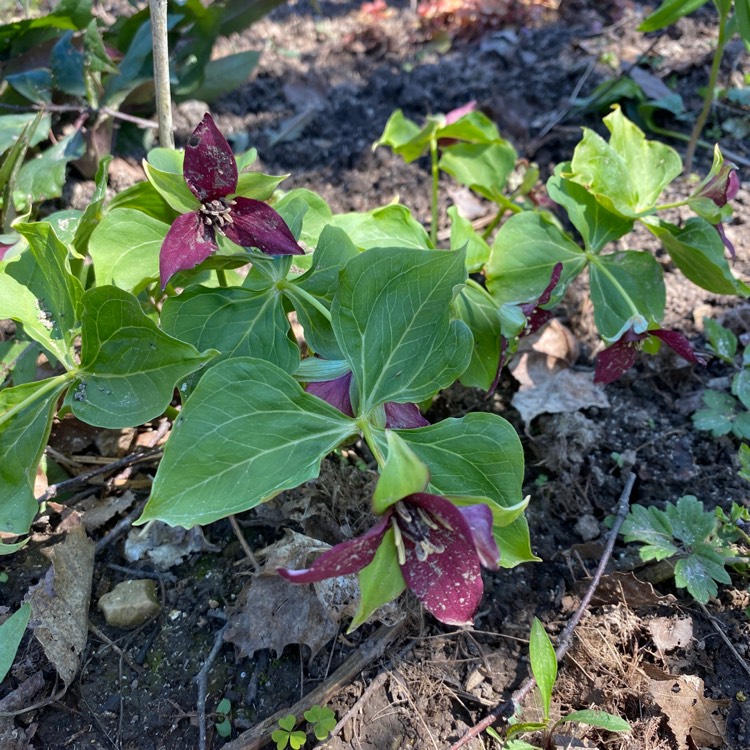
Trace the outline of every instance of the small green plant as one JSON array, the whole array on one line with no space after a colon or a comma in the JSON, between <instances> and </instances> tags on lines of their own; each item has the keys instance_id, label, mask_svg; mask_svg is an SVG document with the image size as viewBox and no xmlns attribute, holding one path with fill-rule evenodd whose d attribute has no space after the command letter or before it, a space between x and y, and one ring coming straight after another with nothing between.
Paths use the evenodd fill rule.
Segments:
<instances>
[{"instance_id":1,"label":"small green plant","mask_svg":"<svg viewBox=\"0 0 750 750\"><path fill-rule=\"evenodd\" d=\"M313 705L310 709L304 712L304 717L312 726L312 730L316 738L320 741L327 739L336 724L336 718L333 710L326 706Z\"/></svg>"},{"instance_id":2,"label":"small green plant","mask_svg":"<svg viewBox=\"0 0 750 750\"><path fill-rule=\"evenodd\" d=\"M729 516L719 509L714 513L704 510L704 504L694 496L688 495L679 499L676 504L667 503L664 510L634 504L620 531L626 542L639 542L644 545L640 550L640 556L643 561L675 559L674 576L677 588L685 588L696 601L704 604L718 593L717 583L730 584L731 580L725 566L730 565L740 572L745 571L750 560L737 554L746 550L750 539L740 527L748 511L735 504ZM736 546L737 541L742 545L742 550Z\"/></svg>"},{"instance_id":3,"label":"small green plant","mask_svg":"<svg viewBox=\"0 0 750 750\"><path fill-rule=\"evenodd\" d=\"M277 750L284 750L287 746L292 748L292 750L298 750L304 746L307 738L305 733L294 729L297 723L297 719L292 713L278 720L278 724L280 728L272 733L272 739L276 744Z\"/></svg>"},{"instance_id":4,"label":"small green plant","mask_svg":"<svg viewBox=\"0 0 750 750\"><path fill-rule=\"evenodd\" d=\"M554 648L540 621L536 617L532 624L529 646L531 669L537 684L542 707L542 721L525 721L520 717L515 717L515 722L508 729L504 740L497 731L491 728L487 730L489 735L502 743L503 750L550 750L553 746L552 738L556 729L563 724L572 723L590 726L613 732L630 732L630 725L624 719L604 711L592 709L573 711L553 721L551 713L551 702L552 692L557 679L557 659ZM541 746L533 745L517 738L519 734L542 732L543 742Z\"/></svg>"},{"instance_id":5,"label":"small green plant","mask_svg":"<svg viewBox=\"0 0 750 750\"><path fill-rule=\"evenodd\" d=\"M230 718L232 706L230 701L225 697L218 703L216 710L216 714L215 729L218 735L223 738L227 738L230 736L232 729L231 718Z\"/></svg>"}]
</instances>

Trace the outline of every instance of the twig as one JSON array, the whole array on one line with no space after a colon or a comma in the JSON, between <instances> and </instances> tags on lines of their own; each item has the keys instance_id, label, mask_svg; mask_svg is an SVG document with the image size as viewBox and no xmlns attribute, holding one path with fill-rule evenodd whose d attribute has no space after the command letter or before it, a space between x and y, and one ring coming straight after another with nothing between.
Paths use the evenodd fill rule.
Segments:
<instances>
[{"instance_id":1,"label":"twig","mask_svg":"<svg viewBox=\"0 0 750 750\"><path fill-rule=\"evenodd\" d=\"M208 674L214 661L216 658L223 643L223 638L228 626L228 622L217 633L212 649L209 654L195 679L198 686L197 712L199 731L199 750L206 750L206 705Z\"/></svg>"},{"instance_id":2,"label":"twig","mask_svg":"<svg viewBox=\"0 0 750 750\"><path fill-rule=\"evenodd\" d=\"M125 516L103 537L96 542L95 549L95 555L99 553L123 534L131 527L133 523L141 514L146 503L145 499L132 511Z\"/></svg>"},{"instance_id":3,"label":"twig","mask_svg":"<svg viewBox=\"0 0 750 750\"><path fill-rule=\"evenodd\" d=\"M718 634L736 658L742 668L750 675L750 667L743 657L742 657L724 632L716 618L708 611L704 604L698 602L701 609Z\"/></svg>"},{"instance_id":4,"label":"twig","mask_svg":"<svg viewBox=\"0 0 750 750\"><path fill-rule=\"evenodd\" d=\"M326 682L320 685L292 706L277 712L224 746L222 750L259 750L270 740L270 736L279 719L289 714L299 716L312 705L324 705L330 701L332 697L372 662L381 657L403 629L405 621L392 627L383 626L339 667Z\"/></svg>"},{"instance_id":5,"label":"twig","mask_svg":"<svg viewBox=\"0 0 750 750\"><path fill-rule=\"evenodd\" d=\"M627 477L625 486L619 499L617 514L600 562L584 597L576 611L559 637L555 652L558 662L565 656L570 647L573 631L582 618L597 588L612 554L618 532L628 513L630 496L636 479L634 472L630 472ZM501 704L479 723L475 725L459 740L451 746L450 750L457 750L499 720L513 714L527 695L532 691L536 684L535 679L531 675L512 696L510 700Z\"/></svg>"},{"instance_id":6,"label":"twig","mask_svg":"<svg viewBox=\"0 0 750 750\"><path fill-rule=\"evenodd\" d=\"M144 668L135 663L128 654L124 651L113 641L95 625L89 620L88 627L89 631L109 648L116 652L125 663L134 671L139 674L144 674Z\"/></svg>"},{"instance_id":7,"label":"twig","mask_svg":"<svg viewBox=\"0 0 750 750\"><path fill-rule=\"evenodd\" d=\"M102 107L98 109L74 105L41 104L28 106L0 103L0 108L15 111L27 112L28 111L36 111L65 113L69 112L82 113L88 113L91 115L103 114L113 118L136 124L140 127L150 129L158 129L158 125L156 122L106 107Z\"/></svg>"},{"instance_id":8,"label":"twig","mask_svg":"<svg viewBox=\"0 0 750 750\"><path fill-rule=\"evenodd\" d=\"M172 126L172 118L167 27L167 0L150 0L150 8L152 31L153 59L155 92L160 147L174 149L174 138Z\"/></svg>"},{"instance_id":9,"label":"twig","mask_svg":"<svg viewBox=\"0 0 750 750\"><path fill-rule=\"evenodd\" d=\"M330 732L329 739L337 736L348 722L360 710L361 710L374 693L383 685L388 676L388 672L384 670L379 673L370 683L360 697L355 703L342 717Z\"/></svg>"},{"instance_id":10,"label":"twig","mask_svg":"<svg viewBox=\"0 0 750 750\"><path fill-rule=\"evenodd\" d=\"M228 517L234 533L247 558L248 558L252 565L256 574L260 574L260 567L255 557L253 552L243 534L235 515L233 514Z\"/></svg>"}]
</instances>

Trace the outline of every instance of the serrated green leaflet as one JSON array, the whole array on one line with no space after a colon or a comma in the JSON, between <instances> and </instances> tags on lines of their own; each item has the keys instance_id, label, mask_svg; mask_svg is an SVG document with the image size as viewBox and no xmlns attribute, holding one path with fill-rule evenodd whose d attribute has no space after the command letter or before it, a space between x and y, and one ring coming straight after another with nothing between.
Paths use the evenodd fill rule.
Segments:
<instances>
[{"instance_id":1,"label":"serrated green leaflet","mask_svg":"<svg viewBox=\"0 0 750 750\"><path fill-rule=\"evenodd\" d=\"M715 597L718 592L716 582L731 584L731 578L724 568L724 559L722 555L709 545L699 545L688 557L681 559L676 562L674 571L675 583L679 588L686 588L689 594L700 603L706 604L710 597Z\"/></svg>"},{"instance_id":2,"label":"serrated green leaflet","mask_svg":"<svg viewBox=\"0 0 750 750\"><path fill-rule=\"evenodd\" d=\"M374 248L395 247L428 249L432 247L429 237L422 224L415 220L407 207L400 205L389 205L364 213L351 213L335 215L330 222L335 226L343 229L357 247L362 250Z\"/></svg>"},{"instance_id":3,"label":"serrated green leaflet","mask_svg":"<svg viewBox=\"0 0 750 750\"><path fill-rule=\"evenodd\" d=\"M31 615L31 606L30 602L24 602L20 608L4 621L0 627L0 683L4 680L12 665L18 648L25 631Z\"/></svg>"},{"instance_id":4,"label":"serrated green leaflet","mask_svg":"<svg viewBox=\"0 0 750 750\"><path fill-rule=\"evenodd\" d=\"M0 485L3 490L0 499L0 530L18 534L26 533L38 509L33 490L36 471L48 438L58 398L72 376L64 375L41 381L0 390Z\"/></svg>"},{"instance_id":5,"label":"serrated green leaflet","mask_svg":"<svg viewBox=\"0 0 750 750\"><path fill-rule=\"evenodd\" d=\"M674 537L691 547L705 540L715 532L717 524L717 520L714 514L705 511L703 503L694 496L687 495L678 499L677 504L668 503L665 510L670 520Z\"/></svg>"},{"instance_id":6,"label":"serrated green leaflet","mask_svg":"<svg viewBox=\"0 0 750 750\"><path fill-rule=\"evenodd\" d=\"M169 225L137 210L129 208L117 208L108 212L93 232L89 241L89 253L93 259L98 285L112 284L128 291L137 291L159 277L159 253L163 242L169 229Z\"/></svg>"},{"instance_id":7,"label":"serrated green leaflet","mask_svg":"<svg viewBox=\"0 0 750 750\"><path fill-rule=\"evenodd\" d=\"M709 431L715 438L728 434L733 428L733 422L737 405L736 399L729 394L706 389L703 394L703 400L705 407L695 412L692 417L693 422L697 429Z\"/></svg>"},{"instance_id":8,"label":"serrated green leaflet","mask_svg":"<svg viewBox=\"0 0 750 750\"><path fill-rule=\"evenodd\" d=\"M734 333L711 318L703 317L704 331L710 346L716 356L728 364L733 365L735 356L737 351L738 339Z\"/></svg>"},{"instance_id":9,"label":"serrated green leaflet","mask_svg":"<svg viewBox=\"0 0 750 750\"><path fill-rule=\"evenodd\" d=\"M653 212L660 195L666 186L682 172L682 161L674 149L656 141L647 141L642 131L625 117L618 107L603 120L611 134L609 143L592 130L584 129L584 137L575 150L571 165L571 171L565 177L585 187L607 210L626 218L636 218Z\"/></svg>"},{"instance_id":10,"label":"serrated green leaflet","mask_svg":"<svg viewBox=\"0 0 750 750\"><path fill-rule=\"evenodd\" d=\"M638 541L645 545L640 551L641 560L663 560L676 554L680 551L673 541L672 526L669 518L665 512L653 507L646 508L640 505L633 505L620 530L626 542Z\"/></svg>"},{"instance_id":11,"label":"serrated green leaflet","mask_svg":"<svg viewBox=\"0 0 750 750\"><path fill-rule=\"evenodd\" d=\"M457 287L466 281L466 272L463 253L392 248L380 248L368 251L349 261L340 274L339 289L331 309L333 327L341 350L351 365L357 388L360 413L367 414L375 407L387 401L420 402L452 383L466 368L471 356L472 335L462 322L450 319L450 304Z\"/></svg>"},{"instance_id":12,"label":"serrated green leaflet","mask_svg":"<svg viewBox=\"0 0 750 750\"><path fill-rule=\"evenodd\" d=\"M492 245L490 258L486 266L487 288L499 304L510 303L523 303L537 300L549 284L555 265L559 262L563 263L562 275L554 293L554 298L559 299L566 287L586 266L587 258L580 248L554 225L535 212L525 212L511 217L499 230Z\"/></svg>"},{"instance_id":13,"label":"serrated green leaflet","mask_svg":"<svg viewBox=\"0 0 750 750\"><path fill-rule=\"evenodd\" d=\"M582 237L586 248L592 252L597 253L607 244L620 238L632 230L634 220L619 216L609 211L584 187L563 177L563 173L570 170L570 164L557 165L554 175L547 180L547 188L550 198L564 207L570 220Z\"/></svg>"},{"instance_id":14,"label":"serrated green leaflet","mask_svg":"<svg viewBox=\"0 0 750 750\"><path fill-rule=\"evenodd\" d=\"M296 369L299 361L299 348L289 337L289 323L285 314L281 295L272 288L263 294L239 288L210 288L199 286L188 289L177 297L169 298L163 306L161 324L165 333L194 345L197 350L216 349L226 358L249 356L268 360L290 373Z\"/></svg>"},{"instance_id":15,"label":"serrated green leaflet","mask_svg":"<svg viewBox=\"0 0 750 750\"><path fill-rule=\"evenodd\" d=\"M700 287L716 294L723 294L749 296L750 287L734 276L725 255L725 247L715 227L701 217L691 217L681 228L653 216L643 222L653 234L658 237L675 264L688 279Z\"/></svg>"},{"instance_id":16,"label":"serrated green leaflet","mask_svg":"<svg viewBox=\"0 0 750 750\"><path fill-rule=\"evenodd\" d=\"M154 518L185 527L209 523L223 517L249 509L281 492L317 476L321 460L338 445L356 432L355 423L333 407L304 391L286 372L268 362L249 358L238 358L221 363L207 372L185 405L168 443L155 480L151 497L140 520L144 522Z\"/></svg>"},{"instance_id":17,"label":"serrated green leaflet","mask_svg":"<svg viewBox=\"0 0 750 750\"><path fill-rule=\"evenodd\" d=\"M658 324L662 319L666 302L666 292L661 267L650 253L635 251L624 251L592 257L589 269L592 301L596 326L601 336L610 341L616 340L627 330L632 327L634 319L642 318L648 323Z\"/></svg>"},{"instance_id":18,"label":"serrated green leaflet","mask_svg":"<svg viewBox=\"0 0 750 750\"><path fill-rule=\"evenodd\" d=\"M212 359L217 352L211 351L201 354L191 345L170 337L143 313L137 298L111 285L88 290L83 298L84 310L82 330L81 364L76 381L66 397L66 402L79 419L93 425L112 428L138 425L163 413L172 398L174 386L180 380Z\"/></svg>"},{"instance_id":19,"label":"serrated green leaflet","mask_svg":"<svg viewBox=\"0 0 750 750\"><path fill-rule=\"evenodd\" d=\"M551 642L542 624L538 619L534 618L531 629L529 645L529 652L532 672L541 695L545 720L550 719L550 708L552 691L557 677L557 658Z\"/></svg>"}]
</instances>

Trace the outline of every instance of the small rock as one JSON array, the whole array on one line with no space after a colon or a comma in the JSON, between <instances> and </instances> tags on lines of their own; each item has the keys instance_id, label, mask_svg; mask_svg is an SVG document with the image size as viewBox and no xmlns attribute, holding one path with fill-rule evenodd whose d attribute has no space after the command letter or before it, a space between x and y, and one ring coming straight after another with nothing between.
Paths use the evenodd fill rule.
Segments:
<instances>
[{"instance_id":1,"label":"small rock","mask_svg":"<svg viewBox=\"0 0 750 750\"><path fill-rule=\"evenodd\" d=\"M589 541L597 538L600 534L599 524L593 515L589 514L583 514L576 522L574 529L577 534L585 541Z\"/></svg>"},{"instance_id":2,"label":"small rock","mask_svg":"<svg viewBox=\"0 0 750 750\"><path fill-rule=\"evenodd\" d=\"M124 629L135 629L159 612L160 606L157 596L155 581L148 579L126 581L120 583L110 592L104 595L99 599L98 606L109 625Z\"/></svg>"}]
</instances>

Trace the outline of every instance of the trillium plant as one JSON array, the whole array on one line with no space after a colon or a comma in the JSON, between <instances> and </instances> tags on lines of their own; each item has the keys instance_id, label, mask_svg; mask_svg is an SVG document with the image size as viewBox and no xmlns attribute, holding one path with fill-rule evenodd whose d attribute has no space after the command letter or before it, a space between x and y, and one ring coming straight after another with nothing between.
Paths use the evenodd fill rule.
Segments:
<instances>
[{"instance_id":1,"label":"trillium plant","mask_svg":"<svg viewBox=\"0 0 750 750\"><path fill-rule=\"evenodd\" d=\"M712 170L682 198L662 203L662 195L683 169L676 150L650 140L616 108L604 121L610 139L586 129L573 155L542 186L537 168L521 161L491 121L472 104L418 125L396 111L375 147L389 147L409 161L427 157L434 209L429 232L404 205L392 204L365 212L335 214L321 197L305 189L279 190L286 175L267 175L253 169L256 152L234 153L208 113L182 150L154 148L143 163L147 179L106 201L108 159L100 163L92 204L85 210L17 220L0 250L0 318L17 321L17 345L49 362L49 377L38 381L19 355L5 356L0 402L0 553L21 549L38 509L33 482L54 420L70 415L89 424L112 429L143 425L166 414L173 425L139 523L156 520L187 528L246 511L316 477L329 454L352 444L377 473L376 491L362 502L373 523L362 536L326 540L334 545L302 570L281 569L280 575L298 584L357 573L362 597L352 627L366 621L379 607L409 588L436 619L452 625L471 623L483 594L482 572L535 560L524 515L522 447L517 433L500 414L479 412L437 421L428 410L435 396L456 382L490 392L521 338L546 324L570 283L587 269L596 324L604 344L591 376L608 384L664 342L690 363L701 361L681 332L662 329L666 297L661 265L649 251L619 249L637 222L658 238L678 271L710 292L746 296L750 288L731 272L731 204L739 188L737 170L716 151ZM449 208L450 240L438 247L440 178L463 183L494 210L493 221L481 234L453 207ZM660 213L679 205L692 213L681 225L667 222ZM564 216L577 234L564 231Z\"/></svg>"}]
</instances>

